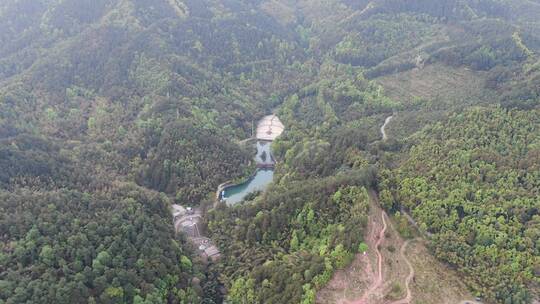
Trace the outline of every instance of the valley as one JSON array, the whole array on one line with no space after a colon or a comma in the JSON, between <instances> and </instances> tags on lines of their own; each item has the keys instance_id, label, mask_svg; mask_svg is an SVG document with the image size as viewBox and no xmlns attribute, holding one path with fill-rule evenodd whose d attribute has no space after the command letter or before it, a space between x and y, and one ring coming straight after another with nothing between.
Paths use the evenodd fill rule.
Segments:
<instances>
[{"instance_id":1,"label":"valley","mask_svg":"<svg viewBox=\"0 0 540 304\"><path fill-rule=\"evenodd\" d=\"M536 304L540 299L540 28L540 2L534 0L6 0L0 1L0 304L38 303L125 304L302 304L327 303L388 304L474 303L476 297L489 304Z\"/></svg>"},{"instance_id":2,"label":"valley","mask_svg":"<svg viewBox=\"0 0 540 304\"><path fill-rule=\"evenodd\" d=\"M245 143L252 141L256 142L255 146L257 151L254 160L257 170L245 181L236 185L229 182L219 186L217 192L218 201L223 202L229 205L233 205L242 201L248 195L260 191L264 191L271 182L273 178L274 168L276 162L272 154L271 147L272 142L284 131L284 126L276 115L267 115L258 122L255 131L254 137Z\"/></svg>"}]
</instances>

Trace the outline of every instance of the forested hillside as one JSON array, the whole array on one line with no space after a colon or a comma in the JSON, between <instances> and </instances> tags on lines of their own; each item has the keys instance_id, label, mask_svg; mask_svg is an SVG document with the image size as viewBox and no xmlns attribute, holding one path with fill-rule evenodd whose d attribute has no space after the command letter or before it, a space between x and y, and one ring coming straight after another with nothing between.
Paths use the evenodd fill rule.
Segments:
<instances>
[{"instance_id":1,"label":"forested hillside","mask_svg":"<svg viewBox=\"0 0 540 304\"><path fill-rule=\"evenodd\" d=\"M277 92L286 90L302 79L286 74L288 61L304 55L294 41L295 33L255 9L254 4L210 1L67 1L3 1L0 5L1 38L0 63L0 94L1 234L0 301L8 303L174 303L221 302L215 275L199 262L194 252L181 236L174 236L169 206L172 202L194 205L207 198L220 182L248 173L250 152L234 143L249 136L252 121L277 104ZM281 78L294 80L286 84Z\"/></svg>"},{"instance_id":2,"label":"forested hillside","mask_svg":"<svg viewBox=\"0 0 540 304\"><path fill-rule=\"evenodd\" d=\"M379 137L377 130L357 127L363 124L376 127L379 114L391 110L392 103L377 92L380 88L345 66L332 62L326 62L320 73L326 78L319 79L286 99L279 111L284 123L290 128L283 137L273 143L276 155L280 160L274 180L275 185L267 192L242 205L232 208L217 208L209 213L207 226L213 237L224 251L225 257L218 269L226 278L225 282L229 288L228 300L235 303L314 303L316 291L329 281L334 271L347 265L362 246L369 207L369 191L376 184L375 157L369 150L369 143Z\"/></svg>"},{"instance_id":3,"label":"forested hillside","mask_svg":"<svg viewBox=\"0 0 540 304\"><path fill-rule=\"evenodd\" d=\"M2 214L10 214L0 221L3 245L1 257L2 267L1 296L8 303L118 303L128 299L136 303L157 303L165 300L183 299L196 302L199 298L196 288L201 288L200 284L191 284L190 278L197 275L205 278L190 262L190 252L181 248L186 246L182 239L174 240L169 219L169 201L161 195L143 190L128 184L114 184L109 190L95 191L91 193L65 189L43 192L33 191L27 188L1 194Z\"/></svg>"},{"instance_id":4,"label":"forested hillside","mask_svg":"<svg viewBox=\"0 0 540 304\"><path fill-rule=\"evenodd\" d=\"M209 228L227 256L218 269L231 282L228 299L234 303L313 303L315 299L315 290L322 287L330 279L334 269L344 267L358 250L362 240L362 233L367 221L368 195L365 186L369 186L372 178L368 172L359 172L357 176L346 177L340 176L319 180L312 180L292 183L286 186L276 186L268 194L256 199L252 204L233 209L217 210L211 212L209 218Z\"/></svg>"},{"instance_id":5,"label":"forested hillside","mask_svg":"<svg viewBox=\"0 0 540 304\"><path fill-rule=\"evenodd\" d=\"M381 185L383 202L388 209L397 211L402 207L411 212L423 231L433 234L433 252L439 257L458 267L464 274L469 284L481 292L487 299L504 303L524 303L531 298L526 289L539 283L540 269L539 227L540 187L540 112L477 108L452 116L448 122L435 124L419 133L413 140L415 144L411 149L409 159L394 171L386 172L384 181Z\"/></svg>"},{"instance_id":6,"label":"forested hillside","mask_svg":"<svg viewBox=\"0 0 540 304\"><path fill-rule=\"evenodd\" d=\"M539 181L540 27L540 2L531 0L374 1L328 0L2 0L0 10L0 303L221 303L225 297L231 303L315 303L315 294L331 277L334 271L347 265L362 244L367 227L370 196L379 191L386 209L395 212L404 207L432 237L434 255L461 271L472 291L496 303L530 303L538 291L539 262L538 239ZM273 185L264 193L255 193L236 207L219 206L205 214L205 229L223 253L220 262L207 264L181 234L174 234L170 204L211 207L218 184L248 176L253 169L251 148L239 143L251 136L253 122L273 111L284 123L286 132L272 145L277 162ZM397 111L388 142L381 141L379 130L385 118Z\"/></svg>"}]
</instances>

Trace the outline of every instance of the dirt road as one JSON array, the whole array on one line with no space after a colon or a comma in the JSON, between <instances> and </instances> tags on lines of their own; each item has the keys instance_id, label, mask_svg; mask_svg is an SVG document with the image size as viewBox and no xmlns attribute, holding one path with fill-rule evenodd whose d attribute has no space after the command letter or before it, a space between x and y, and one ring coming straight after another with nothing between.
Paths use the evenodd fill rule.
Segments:
<instances>
[{"instance_id":1,"label":"dirt road","mask_svg":"<svg viewBox=\"0 0 540 304\"><path fill-rule=\"evenodd\" d=\"M410 282L413 280L415 273L414 269L412 265L408 259L405 253L406 249L410 242L410 240L406 240L408 241L404 242L401 248L400 253L402 258L406 263L409 269L409 274L406 279L405 283L406 289L406 297L400 300L395 301L390 303L391 304L407 304L411 302L412 298L412 293L410 289Z\"/></svg>"},{"instance_id":2,"label":"dirt road","mask_svg":"<svg viewBox=\"0 0 540 304\"><path fill-rule=\"evenodd\" d=\"M383 257L380 251L381 244L384 239L387 226L385 216L386 218L386 213L382 210L381 216L383 227L379 233L377 239L375 243L375 247L377 258L378 263L377 264L377 277L373 281L366 292L362 296L360 299L351 302L345 301L345 303L354 304L367 304L370 297L374 295L378 295L377 290L384 284L383 277Z\"/></svg>"},{"instance_id":3,"label":"dirt road","mask_svg":"<svg viewBox=\"0 0 540 304\"><path fill-rule=\"evenodd\" d=\"M425 248L425 243L421 237L413 240L403 240L397 231L395 225L387 215L380 207L375 193L371 193L371 209L369 217L368 230L365 240L369 247L368 254L359 253L350 267L337 271L331 281L317 296L317 303L325 304L329 303L350 304L412 304L417 300L422 303L467 304L482 304L475 301L466 299L475 299L466 290L465 286L461 285L460 280L455 274L448 273L449 269L435 265L437 263ZM392 286L397 283L403 287L402 299L388 299ZM399 250L395 253L389 250L392 246Z\"/></svg>"},{"instance_id":4,"label":"dirt road","mask_svg":"<svg viewBox=\"0 0 540 304\"><path fill-rule=\"evenodd\" d=\"M382 140L385 141L389 138L388 137L385 128L386 130L386 127L390 122L393 118L394 117L393 115L386 118L385 121L380 130L382 135Z\"/></svg>"},{"instance_id":5,"label":"dirt road","mask_svg":"<svg viewBox=\"0 0 540 304\"><path fill-rule=\"evenodd\" d=\"M365 240L369 247L368 254L359 253L349 269L338 270L324 290L320 291L317 297L317 303L362 304L411 304L416 298L423 303L472 304L482 304L472 300L460 300L472 297L469 292L461 291L466 289L455 276L448 280L449 275L443 265L438 266L435 261L425 248L421 238L410 240L403 240L390 219L380 205L376 191L370 191L370 211L368 225L368 233ZM401 299L388 299L392 285L399 282L405 282L405 296ZM386 117L384 125L380 128L382 140L387 140L385 129L394 116ZM398 254L388 248L400 248ZM413 219L409 218L413 227L416 226ZM371 263L376 261L376 266ZM451 282L451 285L443 285ZM429 288L435 288L428 292Z\"/></svg>"}]
</instances>

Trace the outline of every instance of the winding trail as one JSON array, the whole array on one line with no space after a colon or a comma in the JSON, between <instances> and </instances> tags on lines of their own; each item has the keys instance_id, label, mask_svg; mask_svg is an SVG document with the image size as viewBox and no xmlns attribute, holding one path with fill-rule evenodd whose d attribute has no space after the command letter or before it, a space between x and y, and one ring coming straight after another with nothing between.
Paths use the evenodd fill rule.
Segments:
<instances>
[{"instance_id":1,"label":"winding trail","mask_svg":"<svg viewBox=\"0 0 540 304\"><path fill-rule=\"evenodd\" d=\"M388 227L386 220L387 215L385 211L381 209L381 216L383 227L377 236L374 235L370 236L372 239L376 237L377 239L375 243L375 250L377 257L377 269L376 267L377 274L369 287L359 299L351 301L341 301L341 303L352 304L370 304L373 297L378 298L377 303L383 298L382 288L387 283L384 279L383 274L384 273L383 266L383 257L380 248L381 244L384 240L386 231ZM402 299L390 302L385 301L382 303L395 304L410 304L412 300L412 292L410 288L410 284L415 275L414 267L407 257L406 252L408 246L411 240L407 240L402 245L400 251L401 259L405 261L409 269L409 273L405 280L406 296ZM367 268L366 272L370 273L371 265L368 257ZM395 230L391 222L390 225L393 231ZM374 224L373 229L376 229Z\"/></svg>"},{"instance_id":2,"label":"winding trail","mask_svg":"<svg viewBox=\"0 0 540 304\"><path fill-rule=\"evenodd\" d=\"M368 3L365 8L360 11L357 11L345 18L341 21L338 23L341 25L348 22L353 19L361 16L368 12L376 7L375 3L373 1L369 3Z\"/></svg>"},{"instance_id":3,"label":"winding trail","mask_svg":"<svg viewBox=\"0 0 540 304\"><path fill-rule=\"evenodd\" d=\"M377 270L378 274L376 278L371 284L367 291L364 293L360 299L352 301L351 302L347 301L344 303L355 304L368 304L368 299L373 295L377 295L376 291L384 284L383 277L383 259L382 255L380 251L380 245L384 239L387 226L385 216L386 218L386 212L382 211L381 215L383 227L379 233L377 240L375 244L375 248L378 261Z\"/></svg>"},{"instance_id":4,"label":"winding trail","mask_svg":"<svg viewBox=\"0 0 540 304\"><path fill-rule=\"evenodd\" d=\"M376 286L377 288L382 284L383 278L382 265L383 259L382 255L380 251L380 245L385 237L385 233L387 228L386 220L385 219L386 213L383 211L381 214L381 216L383 224L383 229L380 231L378 239L376 245L376 251L378 258L378 278Z\"/></svg>"},{"instance_id":5,"label":"winding trail","mask_svg":"<svg viewBox=\"0 0 540 304\"><path fill-rule=\"evenodd\" d=\"M412 291L410 286L415 277L415 269L406 254L407 249L410 243L417 239L407 240L401 245L400 252L401 259L406 263L409 270L409 273L405 279L405 284L406 294L404 298L394 301L384 300L384 291L386 284L390 282L384 280L383 256L380 249L381 244L384 240L386 231L389 226L399 239L402 239L390 220L387 225L386 217L388 217L386 213L380 206L377 195L374 191L371 196L372 207L380 210L380 214L382 221L382 228L378 234L376 232L381 224L374 220L378 215L378 211L371 215L371 226L369 235L366 241L375 246L375 251L377 258L377 266L375 270L372 266L371 261L368 255L364 255L360 258L365 261L365 275L371 283L367 289L361 296L355 300L350 301L343 298L338 300L337 303L342 304L411 304L413 299ZM382 141L386 141L388 137L385 129L394 117L395 114L386 118L384 123L380 129ZM457 304L482 304L484 303L472 300L463 300ZM407 212L406 214L411 225L418 229L416 223ZM428 238L431 235L427 234ZM373 271L376 270L376 275Z\"/></svg>"},{"instance_id":6,"label":"winding trail","mask_svg":"<svg viewBox=\"0 0 540 304\"><path fill-rule=\"evenodd\" d=\"M404 242L401 248L400 252L401 256L406 263L409 269L409 274L406 279L405 281L406 289L406 297L400 300L395 301L390 303L391 304L407 304L411 302L412 298L412 293L410 289L410 283L411 281L414 277L415 273L414 269L412 265L408 259L405 254L406 250L407 247L410 242L410 240L406 240L408 241Z\"/></svg>"},{"instance_id":7,"label":"winding trail","mask_svg":"<svg viewBox=\"0 0 540 304\"><path fill-rule=\"evenodd\" d=\"M386 118L384 123L380 129L382 136L382 140L385 141L388 139L387 133L386 133L385 129L386 127L394 117L394 115L392 115Z\"/></svg>"}]
</instances>

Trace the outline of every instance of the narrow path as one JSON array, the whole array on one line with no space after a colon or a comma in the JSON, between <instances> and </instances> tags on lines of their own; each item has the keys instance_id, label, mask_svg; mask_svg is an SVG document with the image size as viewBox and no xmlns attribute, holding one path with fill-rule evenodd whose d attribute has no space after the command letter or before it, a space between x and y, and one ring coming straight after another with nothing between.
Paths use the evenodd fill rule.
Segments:
<instances>
[{"instance_id":1,"label":"narrow path","mask_svg":"<svg viewBox=\"0 0 540 304\"><path fill-rule=\"evenodd\" d=\"M406 289L406 297L400 300L395 301L390 303L391 304L408 304L411 302L412 298L412 293L410 289L410 283L411 281L414 277L415 273L414 269L412 265L406 256L405 252L407 247L411 240L407 240L402 246L400 252L401 256L406 263L409 269L409 274L406 279L405 281Z\"/></svg>"},{"instance_id":2,"label":"narrow path","mask_svg":"<svg viewBox=\"0 0 540 304\"><path fill-rule=\"evenodd\" d=\"M385 237L385 233L387 228L386 219L385 220L386 212L382 211L381 215L383 227L378 236L378 238L375 244L375 248L378 260L377 271L378 274L376 279L372 283L368 290L364 293L360 299L350 302L345 302L352 304L368 304L367 300L373 295L376 295L376 290L382 286L383 282L383 259L382 255L380 251L380 246Z\"/></svg>"},{"instance_id":3,"label":"narrow path","mask_svg":"<svg viewBox=\"0 0 540 304\"><path fill-rule=\"evenodd\" d=\"M382 140L385 141L389 138L388 137L385 130L386 127L390 122L393 118L395 116L391 115L385 119L385 121L380 130L382 135Z\"/></svg>"},{"instance_id":4,"label":"narrow path","mask_svg":"<svg viewBox=\"0 0 540 304\"><path fill-rule=\"evenodd\" d=\"M412 299L412 293L410 289L410 282L414 277L415 273L414 269L412 265L408 259L405 253L407 247L411 240L406 240L408 241L404 242L400 250L401 257L406 263L409 269L409 274L405 280L406 292L406 297L400 300L394 301L389 304L409 304ZM393 114L385 119L385 121L381 128L382 140L385 141L388 139L385 129L386 127L394 117Z\"/></svg>"},{"instance_id":5,"label":"narrow path","mask_svg":"<svg viewBox=\"0 0 540 304\"><path fill-rule=\"evenodd\" d=\"M415 221L407 210L402 207L400 209L401 214L405 216L407 219L410 225L414 226L413 227L427 238L429 239L430 238L434 235L428 231L422 231L419 226L417 222Z\"/></svg>"},{"instance_id":6,"label":"narrow path","mask_svg":"<svg viewBox=\"0 0 540 304\"><path fill-rule=\"evenodd\" d=\"M339 24L341 25L348 22L354 18L360 17L370 10L376 7L374 2L371 2L367 4L365 8L360 11L357 11L353 13L347 17L342 20Z\"/></svg>"},{"instance_id":7,"label":"narrow path","mask_svg":"<svg viewBox=\"0 0 540 304\"><path fill-rule=\"evenodd\" d=\"M380 251L380 245L385 236L385 231L386 233L387 226L385 218L386 214L383 210L381 214L383 224L383 228L379 234L379 238L376 244L376 250L378 258L378 271L379 277L378 282L379 280L379 287L382 283L383 276L382 267L382 255Z\"/></svg>"},{"instance_id":8,"label":"narrow path","mask_svg":"<svg viewBox=\"0 0 540 304\"><path fill-rule=\"evenodd\" d=\"M365 264L365 277L370 284L359 298L351 301L345 299L346 295L344 289L342 298L335 302L342 304L411 304L413 300L413 294L411 288L411 281L414 281L415 275L415 270L406 253L409 246L413 240L406 240L401 244L400 253L400 260L404 261L409 269L409 273L405 279L405 287L406 293L404 298L394 301L384 300L384 290L390 282L396 279L391 277L384 280L384 274L383 255L379 247L384 240L388 225L393 235L394 233L401 243L401 238L390 220L387 224L386 218L388 217L386 213L380 206L376 193L372 192L370 196L371 206L376 211L370 215L370 222L369 235L366 240L371 246L375 246L375 251L377 258L377 267L372 267L371 260L368 255L363 255L360 259L366 259ZM395 116L393 115L386 118L384 123L380 129L383 142L388 139L385 128ZM458 304L482 304L482 303L472 300L463 300ZM382 228L377 235L377 232L381 224L375 220L380 214L382 221ZM408 220L413 222L410 224L418 228L413 219L408 215ZM399 280L403 279L400 275ZM370 248L370 251L374 249Z\"/></svg>"}]
</instances>

